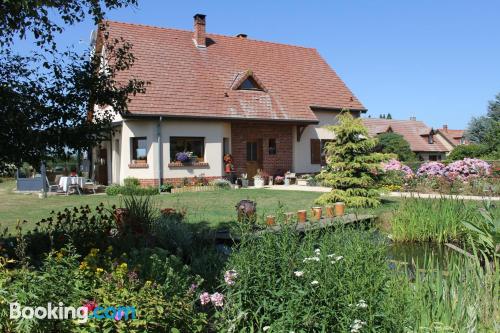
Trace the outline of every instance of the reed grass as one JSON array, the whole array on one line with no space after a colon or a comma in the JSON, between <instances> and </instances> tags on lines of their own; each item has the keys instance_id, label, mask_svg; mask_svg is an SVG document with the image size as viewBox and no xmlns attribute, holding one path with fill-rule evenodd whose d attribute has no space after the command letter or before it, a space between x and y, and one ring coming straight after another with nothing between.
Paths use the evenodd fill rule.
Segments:
<instances>
[{"instance_id":1,"label":"reed grass","mask_svg":"<svg viewBox=\"0 0 500 333\"><path fill-rule=\"evenodd\" d=\"M496 268L492 266L482 267L477 260L464 257L458 257L445 269L434 269L436 265L430 260L423 265L429 268L416 274L410 274L409 278L415 278L411 284L414 293L412 303L412 312L416 314L414 332L500 332L500 270L497 263Z\"/></svg>"},{"instance_id":2,"label":"reed grass","mask_svg":"<svg viewBox=\"0 0 500 333\"><path fill-rule=\"evenodd\" d=\"M440 243L450 242L461 243L467 239L468 233L467 229L462 224L463 221L475 222L482 218L478 209L481 204L476 202L468 202L458 199L422 199L414 197L406 199L401 201L399 207L395 210L391 224L393 228L391 232L393 240L398 241L430 241Z\"/></svg>"}]
</instances>

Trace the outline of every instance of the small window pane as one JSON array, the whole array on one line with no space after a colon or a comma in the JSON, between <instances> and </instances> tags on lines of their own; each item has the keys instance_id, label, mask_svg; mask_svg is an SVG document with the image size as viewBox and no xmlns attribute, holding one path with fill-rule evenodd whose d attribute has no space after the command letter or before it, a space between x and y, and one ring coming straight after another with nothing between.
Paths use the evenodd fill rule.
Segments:
<instances>
[{"instance_id":1,"label":"small window pane","mask_svg":"<svg viewBox=\"0 0 500 333\"><path fill-rule=\"evenodd\" d=\"M247 161L257 161L257 142L247 142Z\"/></svg>"},{"instance_id":2,"label":"small window pane","mask_svg":"<svg viewBox=\"0 0 500 333\"><path fill-rule=\"evenodd\" d=\"M254 78L251 76L244 80L238 88L238 90L262 90L257 83Z\"/></svg>"}]
</instances>

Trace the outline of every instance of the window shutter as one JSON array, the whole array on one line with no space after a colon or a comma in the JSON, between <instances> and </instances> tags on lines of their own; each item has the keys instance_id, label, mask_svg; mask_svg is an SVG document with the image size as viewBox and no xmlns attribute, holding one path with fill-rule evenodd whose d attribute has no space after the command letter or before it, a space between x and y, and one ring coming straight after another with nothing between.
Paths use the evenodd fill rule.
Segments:
<instances>
[{"instance_id":1,"label":"window shutter","mask_svg":"<svg viewBox=\"0 0 500 333\"><path fill-rule=\"evenodd\" d=\"M311 164L320 164L321 162L321 144L319 139L312 139L310 140L311 152Z\"/></svg>"}]
</instances>

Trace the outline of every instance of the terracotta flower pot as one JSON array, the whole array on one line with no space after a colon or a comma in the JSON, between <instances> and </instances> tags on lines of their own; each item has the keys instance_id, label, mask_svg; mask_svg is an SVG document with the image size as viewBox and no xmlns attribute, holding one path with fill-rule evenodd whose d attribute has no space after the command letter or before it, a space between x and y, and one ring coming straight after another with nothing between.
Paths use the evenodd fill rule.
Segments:
<instances>
[{"instance_id":1,"label":"terracotta flower pot","mask_svg":"<svg viewBox=\"0 0 500 333\"><path fill-rule=\"evenodd\" d=\"M275 216L271 215L270 215L266 217L266 224L270 226L274 225L275 223Z\"/></svg>"},{"instance_id":2,"label":"terracotta flower pot","mask_svg":"<svg viewBox=\"0 0 500 333\"><path fill-rule=\"evenodd\" d=\"M334 213L334 207L333 205L329 205L325 207L326 211L326 217L329 218L333 218L335 216Z\"/></svg>"},{"instance_id":3,"label":"terracotta flower pot","mask_svg":"<svg viewBox=\"0 0 500 333\"><path fill-rule=\"evenodd\" d=\"M311 209L311 213L314 219L319 221L321 219L322 215L322 207L312 207Z\"/></svg>"},{"instance_id":4,"label":"terracotta flower pot","mask_svg":"<svg viewBox=\"0 0 500 333\"><path fill-rule=\"evenodd\" d=\"M344 215L345 207L345 203L341 202L337 202L336 204L335 202L335 216L342 216Z\"/></svg>"},{"instance_id":5,"label":"terracotta flower pot","mask_svg":"<svg viewBox=\"0 0 500 333\"><path fill-rule=\"evenodd\" d=\"M307 219L307 211L305 210L298 210L297 213L297 218L299 223L305 223Z\"/></svg>"}]
</instances>

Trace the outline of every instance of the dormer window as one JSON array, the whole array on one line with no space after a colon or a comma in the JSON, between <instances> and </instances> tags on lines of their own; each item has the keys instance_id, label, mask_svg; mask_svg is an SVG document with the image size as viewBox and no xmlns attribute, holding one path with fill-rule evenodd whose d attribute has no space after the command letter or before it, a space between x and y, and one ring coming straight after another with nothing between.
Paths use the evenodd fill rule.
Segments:
<instances>
[{"instance_id":1,"label":"dormer window","mask_svg":"<svg viewBox=\"0 0 500 333\"><path fill-rule=\"evenodd\" d=\"M428 136L428 142L429 144L433 144L434 143L433 136L434 135L430 134Z\"/></svg>"},{"instance_id":2,"label":"dormer window","mask_svg":"<svg viewBox=\"0 0 500 333\"><path fill-rule=\"evenodd\" d=\"M237 89L238 90L248 90L263 91L263 90L252 76L249 76L241 83Z\"/></svg>"}]
</instances>

